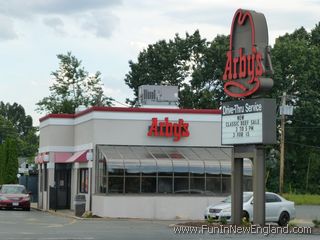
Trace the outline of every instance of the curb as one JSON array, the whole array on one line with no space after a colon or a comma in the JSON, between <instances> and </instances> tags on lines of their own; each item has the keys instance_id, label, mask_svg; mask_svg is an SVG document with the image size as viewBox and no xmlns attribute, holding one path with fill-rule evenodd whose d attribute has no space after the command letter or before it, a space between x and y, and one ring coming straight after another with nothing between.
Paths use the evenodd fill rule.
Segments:
<instances>
[{"instance_id":1,"label":"curb","mask_svg":"<svg viewBox=\"0 0 320 240\"><path fill-rule=\"evenodd\" d=\"M52 210L44 210L37 207L35 207L31 206L31 209L38 211L50 213L50 214L63 217L71 218L79 220L86 220L90 218L83 218L66 214Z\"/></svg>"},{"instance_id":2,"label":"curb","mask_svg":"<svg viewBox=\"0 0 320 240\"><path fill-rule=\"evenodd\" d=\"M63 213L53 210L47 210L41 209L37 207L33 206L31 206L31 209L38 211L44 212L57 216L69 218L78 220L91 221L106 221L112 219L110 218L86 218L80 217L73 215Z\"/></svg>"}]
</instances>

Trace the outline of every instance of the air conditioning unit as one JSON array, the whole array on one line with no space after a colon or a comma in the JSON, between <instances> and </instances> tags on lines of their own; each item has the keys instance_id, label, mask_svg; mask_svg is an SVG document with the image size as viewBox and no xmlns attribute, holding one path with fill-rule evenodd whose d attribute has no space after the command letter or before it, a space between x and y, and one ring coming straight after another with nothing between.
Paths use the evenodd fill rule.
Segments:
<instances>
[{"instance_id":1,"label":"air conditioning unit","mask_svg":"<svg viewBox=\"0 0 320 240\"><path fill-rule=\"evenodd\" d=\"M157 105L166 106L170 105L177 106L178 104L178 87L176 86L172 86L152 85L143 85L138 88L139 94L139 103L141 106L148 105Z\"/></svg>"}]
</instances>

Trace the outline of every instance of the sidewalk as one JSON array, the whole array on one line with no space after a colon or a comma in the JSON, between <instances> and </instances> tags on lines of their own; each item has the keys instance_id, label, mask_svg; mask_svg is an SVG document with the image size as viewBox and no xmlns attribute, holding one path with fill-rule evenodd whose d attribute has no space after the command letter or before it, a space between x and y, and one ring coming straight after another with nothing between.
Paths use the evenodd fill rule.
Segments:
<instances>
[{"instance_id":1,"label":"sidewalk","mask_svg":"<svg viewBox=\"0 0 320 240\"><path fill-rule=\"evenodd\" d=\"M74 211L69 209L57 210L45 210L38 208L36 201L31 203L31 208L35 210L47 212L54 215L64 217L72 218L80 220L99 219L97 218L84 218L75 216L75 215Z\"/></svg>"},{"instance_id":2,"label":"sidewalk","mask_svg":"<svg viewBox=\"0 0 320 240\"><path fill-rule=\"evenodd\" d=\"M110 220L116 220L114 219L121 220L126 220L121 218L120 218L96 217L91 217L87 218L79 217L75 216L75 214L74 210L67 209L57 210L45 210L38 208L37 203L31 203L31 208L35 210L47 212L54 215L58 216L71 218L79 220L105 220L103 221ZM292 219L292 223L297 225L298 226L313 226L312 219L297 218L293 220ZM176 221L178 220L167 220L170 222L186 222L182 220ZM141 219L129 219L132 220L136 220L149 221L151 220ZM152 220L150 221L155 221L153 220ZM164 220L162 221L167 221L165 220Z\"/></svg>"}]
</instances>

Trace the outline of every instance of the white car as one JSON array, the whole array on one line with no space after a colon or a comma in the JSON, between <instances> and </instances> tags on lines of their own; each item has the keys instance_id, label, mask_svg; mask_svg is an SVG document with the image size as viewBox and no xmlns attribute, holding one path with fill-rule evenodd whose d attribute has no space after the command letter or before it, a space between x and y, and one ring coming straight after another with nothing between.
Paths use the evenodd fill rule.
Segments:
<instances>
[{"instance_id":1,"label":"white car","mask_svg":"<svg viewBox=\"0 0 320 240\"><path fill-rule=\"evenodd\" d=\"M294 202L289 201L278 195L270 192L266 192L265 198L266 202L266 213L265 211L266 222L275 222L282 226L287 225L289 221L295 218L295 209ZM219 220L224 217L227 221L231 221L231 196L229 196L220 204L208 206L204 215L205 219L208 219L209 216L214 219ZM253 220L253 192L243 192L243 217L247 218L251 223Z\"/></svg>"}]
</instances>

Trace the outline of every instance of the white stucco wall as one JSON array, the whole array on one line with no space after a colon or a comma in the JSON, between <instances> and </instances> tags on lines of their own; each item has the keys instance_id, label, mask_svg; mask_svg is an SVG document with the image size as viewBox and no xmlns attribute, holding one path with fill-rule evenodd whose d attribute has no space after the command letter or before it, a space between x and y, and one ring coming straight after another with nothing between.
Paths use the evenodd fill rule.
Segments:
<instances>
[{"instance_id":1,"label":"white stucco wall","mask_svg":"<svg viewBox=\"0 0 320 240\"><path fill-rule=\"evenodd\" d=\"M93 214L103 217L126 218L140 218L147 219L170 220L178 219L187 220L200 220L204 218L204 211L208 205L218 203L226 197L198 196L144 196L140 195L136 196L129 195L117 196L111 196L93 195L92 200L92 208Z\"/></svg>"}]
</instances>

